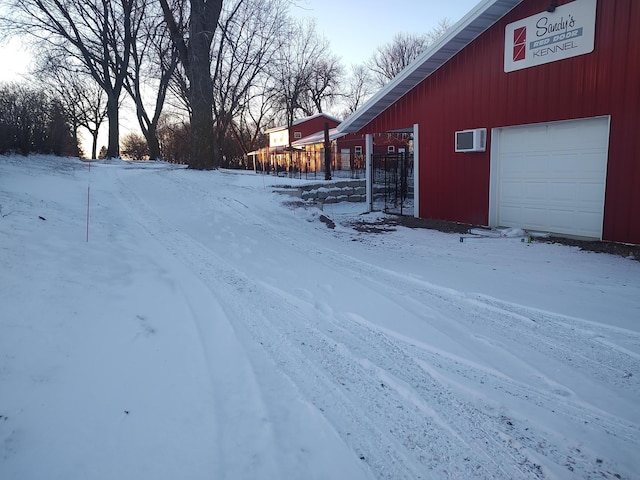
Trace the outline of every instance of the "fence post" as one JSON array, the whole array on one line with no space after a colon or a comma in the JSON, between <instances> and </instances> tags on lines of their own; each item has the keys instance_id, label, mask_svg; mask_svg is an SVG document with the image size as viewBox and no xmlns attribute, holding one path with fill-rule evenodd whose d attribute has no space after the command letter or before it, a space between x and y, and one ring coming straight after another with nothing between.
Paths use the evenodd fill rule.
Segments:
<instances>
[{"instance_id":1,"label":"fence post","mask_svg":"<svg viewBox=\"0 0 640 480\"><path fill-rule=\"evenodd\" d=\"M373 154L373 134L366 134L365 139L365 169L366 189L366 193L367 211L372 213L373 209L373 170L372 166Z\"/></svg>"}]
</instances>

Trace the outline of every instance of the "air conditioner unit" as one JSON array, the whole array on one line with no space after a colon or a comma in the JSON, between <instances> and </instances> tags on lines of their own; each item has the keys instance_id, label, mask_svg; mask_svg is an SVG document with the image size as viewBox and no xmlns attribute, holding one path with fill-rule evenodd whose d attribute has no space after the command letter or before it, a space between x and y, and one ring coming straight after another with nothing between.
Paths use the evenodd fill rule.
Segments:
<instances>
[{"instance_id":1,"label":"air conditioner unit","mask_svg":"<svg viewBox=\"0 0 640 480\"><path fill-rule=\"evenodd\" d=\"M455 152L484 152L486 149L486 136L487 128L479 128L477 129L472 129L455 132Z\"/></svg>"}]
</instances>

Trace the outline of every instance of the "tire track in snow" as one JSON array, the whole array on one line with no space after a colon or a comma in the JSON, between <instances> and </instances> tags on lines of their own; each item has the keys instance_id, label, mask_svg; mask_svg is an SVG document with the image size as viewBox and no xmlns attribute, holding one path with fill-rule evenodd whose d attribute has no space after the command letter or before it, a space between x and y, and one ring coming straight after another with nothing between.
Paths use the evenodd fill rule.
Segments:
<instances>
[{"instance_id":1,"label":"tire track in snow","mask_svg":"<svg viewBox=\"0 0 640 480\"><path fill-rule=\"evenodd\" d=\"M539 477L539 468L514 451L505 451L504 446L481 428L472 428L472 432L482 432L480 440L467 435L469 416L455 418L451 413L447 422L429 407L428 403L406 393L410 387L401 388L401 381L366 358L355 354L338 339L319 330L316 326L323 316L291 306L284 291L279 293L250 282L246 277L198 243L174 230L161 227L164 247L201 272L216 272L206 281L217 293L231 289L229 298L236 298L238 293L259 299L257 309L230 303L224 306L230 311L228 318L240 317L251 330L253 337L260 342L304 394L324 412L345 439L371 466L379 478L427 478L435 472L452 478L531 478L532 473ZM274 311L279 318L268 318L263 312ZM442 386L430 381L431 390L442 390ZM407 360L400 355L395 359L404 365ZM156 216L150 211L144 214L145 219ZM420 370L422 383L429 376ZM314 372L312 383L308 379L309 371ZM162 224L163 220L157 217L152 221ZM298 346L296 339L304 339ZM289 314L281 315L284 308ZM182 245L176 252L175 245Z\"/></svg>"},{"instance_id":2,"label":"tire track in snow","mask_svg":"<svg viewBox=\"0 0 640 480\"><path fill-rule=\"evenodd\" d=\"M640 376L628 375L634 371L640 371L640 355L617 343L625 343L640 350L640 334L632 331L577 319L502 301L481 295L468 299L482 308L496 312L507 321L520 318L528 320L531 328L523 329L522 333L527 335L529 344L533 343L541 330L544 330L545 344L548 354L567 362L580 364L582 369L587 365L589 370L598 380L615 388L630 392L637 392L640 387Z\"/></svg>"},{"instance_id":3,"label":"tire track in snow","mask_svg":"<svg viewBox=\"0 0 640 480\"><path fill-rule=\"evenodd\" d=\"M472 431L462 433L478 444L487 441L506 442L509 448L515 450L514 461L533 466L533 471L540 473L535 465L541 456L549 458L557 465L568 468L581 478L600 478L604 471L615 471L617 466L597 456L596 452L580 451L580 443L572 444L566 441L550 442L550 432L541 431L524 418L514 418L500 408L499 404L482 395L479 390L470 391L469 383L487 385L489 389L497 390L518 398L525 403L545 411L564 416L576 424L589 424L589 428L598 429L603 436L617 437L630 446L630 450L640 448L639 427L624 421L605 412L566 400L562 397L541 389L537 389L494 372L433 350L410 339L400 339L391 332L387 332L354 315L344 315L337 321L346 334L354 335L353 345L369 345L376 354L392 348L397 352L386 359L377 357L376 365L384 369L382 375L391 374L405 385L413 385L410 395L416 395L441 414L449 424L464 428L464 424L455 419L460 413L467 419L474 419L472 426L483 433L483 437ZM419 379L424 378L417 369L423 369L440 387L429 386ZM469 380L458 385L452 377L462 377ZM433 397L433 390L446 393ZM540 456L530 455L536 451Z\"/></svg>"},{"instance_id":4,"label":"tire track in snow","mask_svg":"<svg viewBox=\"0 0 640 480\"><path fill-rule=\"evenodd\" d=\"M585 405L573 402L543 385L536 388L471 364L383 335L376 342L376 334L359 331L351 321L348 329L339 328L346 318L318 304L314 298L307 299L322 315L315 314L285 291L263 291L263 286L248 281L245 275L184 234L180 234L173 244L187 243L192 251L202 250L200 259L213 268L227 269L222 285L250 285L251 296L261 299L259 303L251 302L257 311L232 305L224 306L247 323L234 328L246 328L306 396L325 413L348 444L363 455L380 478L419 478L421 467L434 468L445 476L519 478L545 475L535 461L536 456L579 474L584 478L597 477L607 468L612 472L615 467L570 445L549 441L547 433L503 414L490 402L479 406L472 402L445 378L448 374L491 385L495 389L542 409L551 410L575 423L587 418L604 435L613 435L638 446L638 426ZM272 236L296 252L314 256L319 261L339 266L340 270L367 283L370 289L413 314L429 309L435 319L471 326L481 323L511 342L532 348L542 342L545 352L559 361L565 361L567 349L580 354L585 346L598 342L599 360L584 359L590 374L611 383L611 372L617 375L621 372L616 366L628 364L629 356L621 349L597 339L610 337L611 329L597 325L568 325L565 318L547 312L539 315L527 308L444 289L355 259L316 244L300 246L286 229L278 230L244 205L223 196L222 201L235 219L251 223L263 235ZM439 429L449 442L462 441L470 452L468 463L480 463L488 456L496 461L460 472L464 459L448 459L453 466L451 472L430 464L424 453L435 444L440 447L440 464L451 446L431 436ZM425 427L396 413L382 428L376 417L399 407L409 412L408 417L428 417L432 423ZM297 320L274 318L264 313L270 310L282 312L282 303L291 304L288 316ZM363 397L376 399L374 404L365 404L372 414L367 415L357 411ZM210 199L209 194L189 184L190 192ZM359 431L374 442L354 438L353 431ZM381 455L385 444L392 445L395 451ZM301 375L300 365L313 375ZM198 264L193 258L182 258L188 263ZM417 465L412 472L405 464ZM382 461L370 460L376 454Z\"/></svg>"},{"instance_id":5,"label":"tire track in snow","mask_svg":"<svg viewBox=\"0 0 640 480\"><path fill-rule=\"evenodd\" d=\"M579 355L585 362L581 365L589 368L588 374L607 384L619 386L630 392L638 392L636 377L625 375L626 370L617 367L624 364L629 370L637 371L638 363L635 356L626 354L621 349L598 345L599 351L594 360L581 353L579 348L586 348L594 339L594 332L606 337L621 330L604 325L590 324L586 330L579 319L568 324L568 318L548 312L540 312L521 306L497 302L491 305L492 316L486 316L487 306L478 303L475 298L408 277L353 259L343 257L339 265L348 264L353 270L361 272L360 280L371 284L380 296L403 298L398 304L398 311L407 310L417 315L422 311L431 312L429 320L439 319L454 323L492 325L496 332L491 338L503 338L505 342L535 348L542 343L542 349L562 362L570 355ZM591 406L567 398L564 388L557 389L553 383L546 389L514 381L503 375L488 375L486 370L477 368L467 362L445 362L436 355L425 355L425 350L413 347L412 351L423 367L439 363L444 371L454 375L465 371L465 378L482 377L479 383L487 383L509 395L568 419L575 425L586 424L604 438L618 439L621 445L626 444L630 450L640 448L640 426ZM513 419L496 418L500 432L518 449L524 447L543 455L559 465L575 472L583 471L583 478L597 478L609 471L615 471L617 466L597 456L597 452L586 452L579 449L580 439L575 439L576 445L566 445L566 440L553 443L546 438L547 432L537 432L529 426L518 431ZM463 311L459 306L466 303L470 307ZM632 338L639 336L635 333L624 331ZM369 338L365 343L373 344Z\"/></svg>"},{"instance_id":6,"label":"tire track in snow","mask_svg":"<svg viewBox=\"0 0 640 480\"><path fill-rule=\"evenodd\" d=\"M235 330L219 297L203 279L203 264L197 261L185 262L185 247L189 247L189 238L181 234L170 225L162 221L137 195L127 188L116 172L116 179L119 185L120 200L132 214L132 218L176 261L193 275L193 280L188 279L188 285L179 286L179 293L183 299L197 334L215 403L211 408L215 412L217 444L217 475L230 478L252 478L257 472L266 478L283 478L282 467L275 458L263 455L264 447L276 443L273 432L263 420L268 418L268 404L262 396L259 380L249 362L238 357L238 349L244 347L237 341ZM234 396L230 398L217 392L233 392ZM251 401L251 408L238 408ZM243 455L235 454L238 449L243 450ZM230 374L230 365L236 369Z\"/></svg>"},{"instance_id":7,"label":"tire track in snow","mask_svg":"<svg viewBox=\"0 0 640 480\"><path fill-rule=\"evenodd\" d=\"M359 281L368 283L379 294L398 304L398 309L428 319L447 336L451 338L458 333L480 325L485 329L491 329L495 333L490 337L504 339L506 343L525 346L533 350L541 351L547 356L570 365L577 365L600 382L627 393L637 393L640 389L640 376L629 373L640 370L640 356L606 339L612 337L624 337L625 341L640 346L640 334L630 331L584 321L501 301L478 295L470 295L444 288L334 252L335 264L358 274ZM330 249L311 251L320 258L334 253ZM463 310L460 305L469 307Z\"/></svg>"},{"instance_id":8,"label":"tire track in snow","mask_svg":"<svg viewBox=\"0 0 640 480\"><path fill-rule=\"evenodd\" d=\"M195 272L211 290L215 292L229 319L235 319L233 328L239 331L246 331L256 343L261 345L281 371L287 375L305 397L322 412L357 456L368 463L378 478L399 479L414 479L425 478L402 453L402 449L373 420L368 417L359 404L354 404L335 380L334 373L327 373L322 366L310 361L295 340L298 336L282 329L279 325L281 318L268 319L262 312L271 311L280 317L284 307L268 292L263 292L245 276L198 242L168 225L150 209L132 192L122 189L123 198L132 210L137 221L174 256L188 268ZM259 299L243 305L232 301L239 296ZM296 319L300 318L300 312L291 311L289 317ZM310 332L304 332L304 338L311 338ZM307 340L308 344L318 344L319 340L312 342Z\"/></svg>"},{"instance_id":9,"label":"tire track in snow","mask_svg":"<svg viewBox=\"0 0 640 480\"><path fill-rule=\"evenodd\" d=\"M523 306L501 303L480 302L476 296L469 296L430 285L413 278L404 276L337 254L337 261L328 261L334 265L346 265L350 272L359 272L358 278L362 281L378 278L377 294L389 296L389 285L393 285L402 295L419 298L420 309L434 310L434 303L441 305L435 311L452 313L443 316L449 322L460 319L460 309L451 309L450 304L466 304L470 307L463 317L470 323L492 323L495 333L492 338L501 338L508 330L507 341L537 349L541 341L545 352L559 361L571 364L570 355L580 360L580 369L586 366L588 375L627 392L638 392L637 378L628 372L637 370L637 355L613 343L608 344L603 338L619 335L632 344L638 344L638 335L634 332L620 332L616 328L564 317L548 312L538 312ZM629 445L640 446L640 429L637 424L609 414L600 409L566 398L572 394L562 386L543 376L543 384L538 388L514 381L502 376L495 376L504 382L495 387L526 402L565 417L576 425L584 423L604 437L615 437ZM501 416L496 419L503 437L517 449L534 451L553 460L558 465L570 471L582 471L585 478L598 477L616 469L610 462L597 457L597 452L581 452L578 447L563 446L566 441L559 440L560 449L545 438L546 432L531 432L531 427L524 427L518 432L512 419ZM315 246L310 252L326 260L333 251ZM598 352L594 355L584 354L584 351ZM487 309L493 313L487 321ZM451 365L452 371L460 369ZM423 367L429 364L419 361ZM407 308L404 303L399 308Z\"/></svg>"}]
</instances>

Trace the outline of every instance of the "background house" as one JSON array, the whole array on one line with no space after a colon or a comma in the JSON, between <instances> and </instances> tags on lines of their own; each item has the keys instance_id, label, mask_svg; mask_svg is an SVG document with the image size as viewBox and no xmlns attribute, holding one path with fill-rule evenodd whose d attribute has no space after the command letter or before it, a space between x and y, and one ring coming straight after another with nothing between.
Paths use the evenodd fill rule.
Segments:
<instances>
[{"instance_id":1,"label":"background house","mask_svg":"<svg viewBox=\"0 0 640 480\"><path fill-rule=\"evenodd\" d=\"M328 131L331 147L331 155L332 171L349 172L349 176L358 177L364 176L365 165L364 161L365 141L365 134L348 134L340 132L337 128L333 128ZM293 142L293 146L300 150L299 152L304 171L324 171L324 131L319 131L313 134ZM378 133L373 136L373 152L378 155L393 155L409 148L410 136L404 133Z\"/></svg>"},{"instance_id":2,"label":"background house","mask_svg":"<svg viewBox=\"0 0 640 480\"><path fill-rule=\"evenodd\" d=\"M265 131L269 138L269 146L248 154L253 158L255 169L261 171L277 172L282 171L290 172L300 168L299 147L293 147L294 142L324 129L325 123L331 128L335 128L341 121L323 112L315 115L295 120L290 129L286 125L270 128Z\"/></svg>"},{"instance_id":3,"label":"background house","mask_svg":"<svg viewBox=\"0 0 640 480\"><path fill-rule=\"evenodd\" d=\"M424 53L337 128L341 132L371 136L378 132L405 131L413 133L415 153L415 216L494 226L509 226L621 242L640 244L640 42L636 41L640 27L640 2L633 0L484 0Z\"/></svg>"},{"instance_id":4,"label":"background house","mask_svg":"<svg viewBox=\"0 0 640 480\"><path fill-rule=\"evenodd\" d=\"M287 172L300 174L324 172L324 126L328 123L331 154L331 170L347 172L348 176L364 176L364 158L365 136L361 134L348 134L339 132L336 127L341 122L328 114L321 113L294 121L290 130L286 125L265 130L269 140L269 146L248 154L254 158L255 171L278 172ZM402 133L379 133L374 135L374 151L378 154L393 154L409 147L409 135Z\"/></svg>"}]
</instances>

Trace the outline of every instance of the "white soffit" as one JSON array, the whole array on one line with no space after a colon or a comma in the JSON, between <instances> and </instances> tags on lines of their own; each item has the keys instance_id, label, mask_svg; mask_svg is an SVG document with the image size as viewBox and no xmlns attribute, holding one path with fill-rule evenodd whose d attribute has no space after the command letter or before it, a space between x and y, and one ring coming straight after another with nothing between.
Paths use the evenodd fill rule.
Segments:
<instances>
[{"instance_id":1,"label":"white soffit","mask_svg":"<svg viewBox=\"0 0 640 480\"><path fill-rule=\"evenodd\" d=\"M374 95L359 109L337 127L341 132L354 133L358 131L435 71L459 52L521 2L523 0L483 0L422 53L419 57Z\"/></svg>"}]
</instances>

